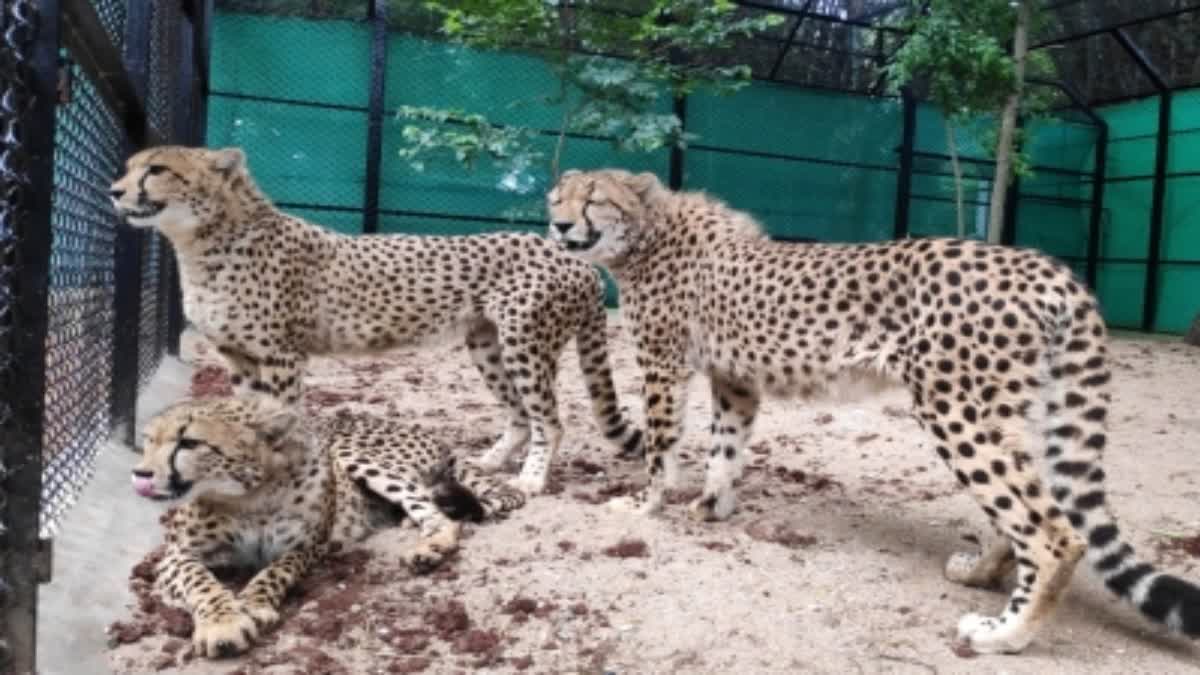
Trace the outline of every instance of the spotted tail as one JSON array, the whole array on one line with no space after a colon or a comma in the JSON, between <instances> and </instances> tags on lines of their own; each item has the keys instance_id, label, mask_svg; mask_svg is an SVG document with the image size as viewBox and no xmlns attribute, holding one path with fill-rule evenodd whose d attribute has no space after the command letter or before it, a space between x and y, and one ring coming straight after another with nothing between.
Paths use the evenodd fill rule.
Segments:
<instances>
[{"instance_id":1,"label":"spotted tail","mask_svg":"<svg viewBox=\"0 0 1200 675\"><path fill-rule=\"evenodd\" d=\"M1073 527L1087 541L1087 560L1112 592L1128 601L1150 619L1187 636L1200 637L1200 586L1175 576L1161 572L1137 558L1132 547L1122 540L1115 518L1107 506L1104 485L1105 474L1100 462L1106 443L1106 423L1111 377L1106 360L1104 325L1093 299L1079 304L1061 325L1049 376L1056 387L1045 429L1050 493Z\"/></svg>"},{"instance_id":2,"label":"spotted tail","mask_svg":"<svg viewBox=\"0 0 1200 675\"><path fill-rule=\"evenodd\" d=\"M607 315L603 300L603 282L597 272L596 278L598 291L593 310L584 321L575 337L579 361L594 413L608 441L618 448L619 457L632 459L641 457L643 453L641 429L628 418L627 411L619 406L612 376L607 347Z\"/></svg>"}]
</instances>

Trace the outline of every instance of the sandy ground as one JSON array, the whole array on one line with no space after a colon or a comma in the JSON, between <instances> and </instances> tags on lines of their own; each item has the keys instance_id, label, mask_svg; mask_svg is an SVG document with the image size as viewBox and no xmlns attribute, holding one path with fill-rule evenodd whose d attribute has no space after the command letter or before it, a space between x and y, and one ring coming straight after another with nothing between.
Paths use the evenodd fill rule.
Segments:
<instances>
[{"instance_id":1,"label":"sandy ground","mask_svg":"<svg viewBox=\"0 0 1200 675\"><path fill-rule=\"evenodd\" d=\"M1052 624L1022 656L961 657L952 648L952 629L963 612L1000 610L1005 596L950 584L941 577L942 562L984 524L980 510L954 483L907 412L907 397L898 391L850 403L767 402L755 431L737 513L727 522L700 525L687 519L683 493L656 519L630 519L599 504L641 482L641 466L613 459L588 412L573 352L568 349L560 369L560 399L567 432L550 495L538 497L506 521L469 527L460 554L432 576L413 576L399 564L399 552L415 540L412 528L387 529L322 568L287 603L284 622L246 657L217 663L190 659L186 621L166 621L154 611L126 610L111 635L110 665L120 673L387 673L526 672L549 673L1174 673L1200 670L1200 651L1190 643L1165 636L1112 598L1083 566ZM1161 340L1123 338L1113 341L1116 391L1108 464L1110 499L1140 554L1178 573L1200 581L1200 463L1195 459L1200 431L1200 350ZM314 414L332 415L343 409L399 417L431 428L460 452L478 453L498 435L504 421L461 346L368 357L321 359L310 366L308 404ZM708 415L707 383L694 381L683 450L685 484L699 489ZM612 320L615 374L625 402L640 413L639 377L627 337ZM197 372L196 387L207 393L221 388L221 377L208 369Z\"/></svg>"}]
</instances>

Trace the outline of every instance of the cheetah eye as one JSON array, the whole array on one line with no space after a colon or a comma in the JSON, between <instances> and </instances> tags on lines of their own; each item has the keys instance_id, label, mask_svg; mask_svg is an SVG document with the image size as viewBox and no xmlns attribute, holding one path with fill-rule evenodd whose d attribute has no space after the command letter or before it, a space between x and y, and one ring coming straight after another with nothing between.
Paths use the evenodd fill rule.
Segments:
<instances>
[{"instance_id":1,"label":"cheetah eye","mask_svg":"<svg viewBox=\"0 0 1200 675\"><path fill-rule=\"evenodd\" d=\"M154 164L147 167L147 174L152 176L155 175L159 175L164 173L168 170L166 166Z\"/></svg>"},{"instance_id":2,"label":"cheetah eye","mask_svg":"<svg viewBox=\"0 0 1200 675\"><path fill-rule=\"evenodd\" d=\"M192 438L180 438L177 443L177 446L181 449L195 449L199 447L203 444L200 440Z\"/></svg>"}]
</instances>

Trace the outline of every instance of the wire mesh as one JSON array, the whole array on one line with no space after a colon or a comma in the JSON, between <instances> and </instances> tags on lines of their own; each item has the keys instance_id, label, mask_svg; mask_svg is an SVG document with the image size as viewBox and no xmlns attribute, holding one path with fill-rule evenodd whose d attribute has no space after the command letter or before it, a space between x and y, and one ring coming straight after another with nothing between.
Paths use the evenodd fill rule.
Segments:
<instances>
[{"instance_id":1,"label":"wire mesh","mask_svg":"<svg viewBox=\"0 0 1200 675\"><path fill-rule=\"evenodd\" d=\"M137 371L139 387L145 385L153 375L163 356L166 345L166 307L163 284L165 267L162 258L163 241L159 236L151 232L145 232L142 238L141 262L142 266L140 298L138 365Z\"/></svg>"},{"instance_id":2,"label":"wire mesh","mask_svg":"<svg viewBox=\"0 0 1200 675\"><path fill-rule=\"evenodd\" d=\"M51 255L46 352L46 387L43 452L42 536L51 536L58 523L92 473L95 454L110 431L114 321L114 251L117 222L106 191L121 170L127 151L123 131L112 112L105 106L88 77L77 67L72 65L74 86L70 102L59 106L56 121L52 222L53 244Z\"/></svg>"},{"instance_id":3,"label":"wire mesh","mask_svg":"<svg viewBox=\"0 0 1200 675\"><path fill-rule=\"evenodd\" d=\"M154 2L152 10L149 55L149 72L146 108L150 126L162 138L168 138L172 136L178 82L175 77L174 68L181 57L179 48L180 26L183 18L181 4L177 2Z\"/></svg>"},{"instance_id":4,"label":"wire mesh","mask_svg":"<svg viewBox=\"0 0 1200 675\"><path fill-rule=\"evenodd\" d=\"M92 0L92 4L107 34L113 45L118 51L123 47L127 13L126 0Z\"/></svg>"}]
</instances>

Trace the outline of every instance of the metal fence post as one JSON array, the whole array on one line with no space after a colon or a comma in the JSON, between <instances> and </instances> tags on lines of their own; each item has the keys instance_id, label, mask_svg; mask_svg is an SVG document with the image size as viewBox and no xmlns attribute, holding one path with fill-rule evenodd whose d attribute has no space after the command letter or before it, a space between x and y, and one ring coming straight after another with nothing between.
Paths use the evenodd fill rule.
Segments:
<instances>
[{"instance_id":1,"label":"metal fence post","mask_svg":"<svg viewBox=\"0 0 1200 675\"><path fill-rule=\"evenodd\" d=\"M679 190L683 188L685 168L685 149L677 144L671 146L669 172L669 187L673 190ZM680 129L681 135L686 131L687 109L687 97L683 95L674 96L673 107L674 113L680 121Z\"/></svg>"},{"instance_id":2,"label":"metal fence post","mask_svg":"<svg viewBox=\"0 0 1200 675\"><path fill-rule=\"evenodd\" d=\"M1156 321L1159 290L1159 277L1165 206L1166 179L1170 141L1172 96L1170 91L1163 90L1160 95L1151 213L1149 228L1147 257L1143 304L1142 331L1153 332Z\"/></svg>"},{"instance_id":3,"label":"metal fence post","mask_svg":"<svg viewBox=\"0 0 1200 675\"><path fill-rule=\"evenodd\" d=\"M5 86L2 115L7 130L0 142L0 161L8 171L0 171L3 188L0 218L8 225L3 241L4 286L0 320L2 384L0 395L0 509L3 515L0 531L0 670L24 675L36 672L36 623L38 583L44 579L38 564L46 550L39 537L45 385L44 347L47 333L49 269L51 246L51 205L61 17L58 0L3 0L0 21L4 25L3 62L6 70L0 77Z\"/></svg>"},{"instance_id":4,"label":"metal fence post","mask_svg":"<svg viewBox=\"0 0 1200 675\"><path fill-rule=\"evenodd\" d=\"M114 321L112 399L112 420L118 436L130 447L134 447L135 435L135 415L139 376L142 287L142 253L146 238L158 235L127 226L119 226L116 232L115 260ZM124 63L137 96L145 104L149 75L149 61L148 57L151 20L151 10L147 4L132 3L126 14ZM143 128L149 127L143 118Z\"/></svg>"},{"instance_id":5,"label":"metal fence post","mask_svg":"<svg viewBox=\"0 0 1200 675\"><path fill-rule=\"evenodd\" d=\"M901 98L903 111L902 134L900 149L899 168L897 175L897 190L894 213L893 238L900 239L907 237L910 231L909 220L916 128L916 98L908 86L901 88Z\"/></svg>"},{"instance_id":6,"label":"metal fence post","mask_svg":"<svg viewBox=\"0 0 1200 675\"><path fill-rule=\"evenodd\" d=\"M1098 265L1103 218L1108 138L1108 125L1101 120L1102 124L1098 128L1098 135L1095 153L1091 206L1089 222L1089 236L1087 249L1086 278L1089 287L1095 291L1097 287L1098 273Z\"/></svg>"},{"instance_id":7,"label":"metal fence post","mask_svg":"<svg viewBox=\"0 0 1200 675\"><path fill-rule=\"evenodd\" d=\"M388 25L385 0L371 0L368 12L368 18L371 29L371 46L366 168L364 195L363 234L373 234L379 232L379 221L382 151L382 140L387 62Z\"/></svg>"}]
</instances>

